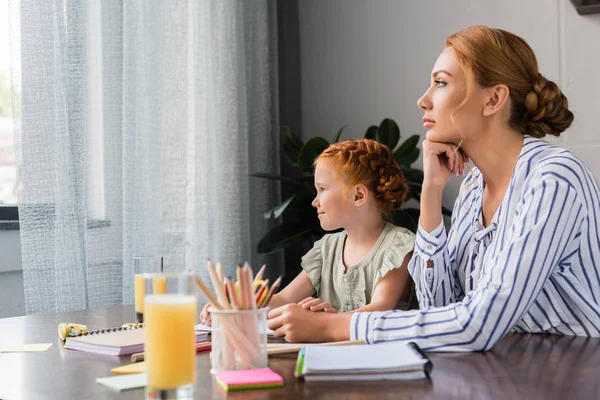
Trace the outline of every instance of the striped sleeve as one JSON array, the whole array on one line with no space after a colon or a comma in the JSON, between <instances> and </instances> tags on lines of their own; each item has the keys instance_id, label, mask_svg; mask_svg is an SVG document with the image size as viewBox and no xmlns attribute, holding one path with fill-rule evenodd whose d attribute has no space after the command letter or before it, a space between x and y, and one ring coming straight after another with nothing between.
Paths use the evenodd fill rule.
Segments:
<instances>
[{"instance_id":1,"label":"striped sleeve","mask_svg":"<svg viewBox=\"0 0 600 400\"><path fill-rule=\"evenodd\" d=\"M414 341L426 351L468 351L489 349L515 325L534 302L551 273L558 264L568 244L577 235L577 230L584 218L585 211L574 187L564 180L551 175L543 175L526 191L521 200L522 207L515 218L505 247L489 262L493 263L492 273L482 278L477 288L465 295L462 301L442 307L402 312L397 310L384 312L356 313L351 317L350 338L364 340L368 343L391 341Z\"/></svg>"},{"instance_id":2,"label":"striped sleeve","mask_svg":"<svg viewBox=\"0 0 600 400\"><path fill-rule=\"evenodd\" d=\"M439 307L455 302L462 297L462 290L458 284L457 267L454 257L450 257L452 244L449 238L453 239L459 206L457 200L455 204L449 236L447 238L443 221L438 227L429 233L424 230L420 224L417 233L414 253L408 266L409 272L415 283L416 292L420 308ZM426 266L431 260L431 267Z\"/></svg>"}]
</instances>

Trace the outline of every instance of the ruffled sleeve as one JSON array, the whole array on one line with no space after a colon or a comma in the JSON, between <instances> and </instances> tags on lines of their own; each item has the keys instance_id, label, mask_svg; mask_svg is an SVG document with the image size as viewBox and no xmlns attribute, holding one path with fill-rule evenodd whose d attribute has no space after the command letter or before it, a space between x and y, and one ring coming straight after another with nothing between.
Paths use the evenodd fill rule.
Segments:
<instances>
[{"instance_id":1,"label":"ruffled sleeve","mask_svg":"<svg viewBox=\"0 0 600 400\"><path fill-rule=\"evenodd\" d=\"M313 286L315 290L319 293L320 289L323 260L322 249L323 244L325 237L322 238L314 243L313 248L304 255L301 260L301 265L304 271L308 276L311 280Z\"/></svg>"},{"instance_id":2,"label":"ruffled sleeve","mask_svg":"<svg viewBox=\"0 0 600 400\"><path fill-rule=\"evenodd\" d=\"M373 288L375 288L380 279L384 277L389 272L400 267L402 264L406 255L414 250L415 242L415 236L412 232L405 228L400 227L396 227L394 234L395 235L389 248L384 255L382 265L376 273Z\"/></svg>"}]
</instances>

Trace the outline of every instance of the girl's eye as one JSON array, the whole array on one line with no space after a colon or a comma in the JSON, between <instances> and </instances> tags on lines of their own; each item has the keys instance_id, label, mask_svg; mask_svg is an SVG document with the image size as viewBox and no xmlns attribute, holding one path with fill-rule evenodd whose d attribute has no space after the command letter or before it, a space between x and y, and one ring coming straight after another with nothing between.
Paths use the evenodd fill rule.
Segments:
<instances>
[{"instance_id":1,"label":"girl's eye","mask_svg":"<svg viewBox=\"0 0 600 400\"><path fill-rule=\"evenodd\" d=\"M441 80L435 80L435 82L438 88L439 87L444 87L448 84L445 81Z\"/></svg>"}]
</instances>

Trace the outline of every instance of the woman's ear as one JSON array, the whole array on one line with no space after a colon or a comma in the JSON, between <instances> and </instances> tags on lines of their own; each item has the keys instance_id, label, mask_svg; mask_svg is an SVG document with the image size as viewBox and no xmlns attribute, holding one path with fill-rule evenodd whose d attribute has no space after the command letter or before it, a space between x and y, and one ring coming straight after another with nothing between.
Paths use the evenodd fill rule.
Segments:
<instances>
[{"instance_id":1,"label":"woman's ear","mask_svg":"<svg viewBox=\"0 0 600 400\"><path fill-rule=\"evenodd\" d=\"M483 110L483 116L490 116L500 111L510 98L510 92L508 87L504 84L500 84L485 89L486 91L486 98Z\"/></svg>"},{"instance_id":2,"label":"woman's ear","mask_svg":"<svg viewBox=\"0 0 600 400\"><path fill-rule=\"evenodd\" d=\"M367 199L368 201L369 194L368 190L366 186L362 184L359 184L354 186L353 195L353 202L355 206L359 207L366 203Z\"/></svg>"}]
</instances>

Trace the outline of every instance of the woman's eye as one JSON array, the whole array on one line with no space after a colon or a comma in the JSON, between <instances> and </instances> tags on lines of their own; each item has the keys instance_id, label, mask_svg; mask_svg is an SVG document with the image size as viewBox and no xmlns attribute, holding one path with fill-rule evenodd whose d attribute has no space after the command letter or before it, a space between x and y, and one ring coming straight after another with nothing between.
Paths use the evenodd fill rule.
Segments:
<instances>
[{"instance_id":1,"label":"woman's eye","mask_svg":"<svg viewBox=\"0 0 600 400\"><path fill-rule=\"evenodd\" d=\"M435 82L438 88L439 87L443 87L447 85L447 83L445 81L441 80L435 80Z\"/></svg>"}]
</instances>

